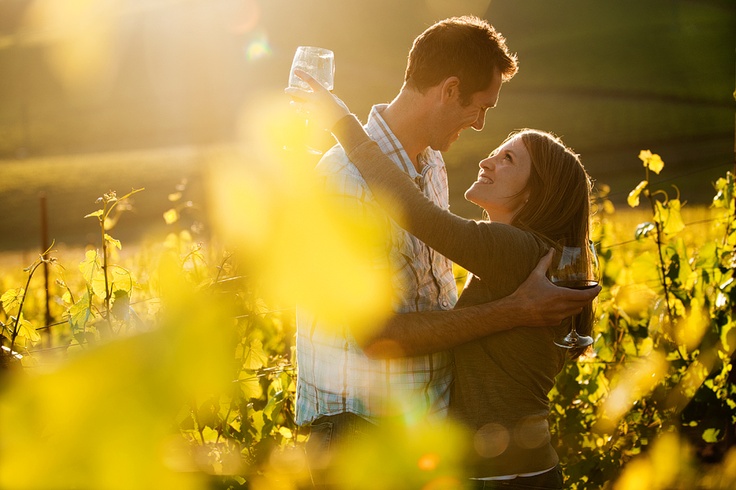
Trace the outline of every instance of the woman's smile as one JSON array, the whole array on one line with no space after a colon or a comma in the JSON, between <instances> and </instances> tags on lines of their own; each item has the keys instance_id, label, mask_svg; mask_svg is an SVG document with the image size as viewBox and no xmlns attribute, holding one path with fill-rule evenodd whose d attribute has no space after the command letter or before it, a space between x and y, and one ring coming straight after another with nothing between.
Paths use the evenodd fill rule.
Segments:
<instances>
[{"instance_id":1,"label":"woman's smile","mask_svg":"<svg viewBox=\"0 0 736 490\"><path fill-rule=\"evenodd\" d=\"M465 194L466 199L482 207L493 221L508 222L517 213L527 198L525 191L531 168L531 162L529 154L521 139L517 137L506 142L488 157L480 162L480 168L477 179L471 186Z\"/></svg>"}]
</instances>

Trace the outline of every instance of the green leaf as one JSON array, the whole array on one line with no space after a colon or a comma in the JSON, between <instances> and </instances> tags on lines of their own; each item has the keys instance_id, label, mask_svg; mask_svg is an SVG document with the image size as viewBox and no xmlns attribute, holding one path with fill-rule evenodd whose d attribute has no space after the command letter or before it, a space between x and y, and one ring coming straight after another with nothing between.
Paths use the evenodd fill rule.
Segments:
<instances>
[{"instance_id":1,"label":"green leaf","mask_svg":"<svg viewBox=\"0 0 736 490\"><path fill-rule=\"evenodd\" d=\"M243 368L247 370L257 370L265 366L268 360L268 357L263 348L261 340L257 339L251 341L249 348L245 354Z\"/></svg>"},{"instance_id":2,"label":"green leaf","mask_svg":"<svg viewBox=\"0 0 736 490\"><path fill-rule=\"evenodd\" d=\"M643 162L644 167L648 168L655 173L659 174L664 167L664 163L659 155L651 153L651 151L647 150L642 150L639 155L639 157Z\"/></svg>"},{"instance_id":3,"label":"green leaf","mask_svg":"<svg viewBox=\"0 0 736 490\"><path fill-rule=\"evenodd\" d=\"M669 237L676 235L686 228L681 215L681 202L677 199L673 199L664 204L658 201L656 203L656 210L654 219L662 224L663 233Z\"/></svg>"},{"instance_id":4,"label":"green leaf","mask_svg":"<svg viewBox=\"0 0 736 490\"><path fill-rule=\"evenodd\" d=\"M93 250L87 250L85 260L80 263L79 268L88 286L92 288L93 292L98 296L104 298L106 294L105 287L105 279L103 274L101 274L102 269L97 251Z\"/></svg>"},{"instance_id":5,"label":"green leaf","mask_svg":"<svg viewBox=\"0 0 736 490\"><path fill-rule=\"evenodd\" d=\"M105 233L104 235L104 239L108 242L110 243L120 250L122 249L121 243L119 240L112 238L109 234Z\"/></svg>"},{"instance_id":6,"label":"green leaf","mask_svg":"<svg viewBox=\"0 0 736 490\"><path fill-rule=\"evenodd\" d=\"M41 338L39 334L33 324L21 316L19 324L19 335L29 340L34 343L38 342Z\"/></svg>"},{"instance_id":7,"label":"green leaf","mask_svg":"<svg viewBox=\"0 0 736 490\"><path fill-rule=\"evenodd\" d=\"M702 435L702 438L705 442L710 443L714 443L718 442L718 437L720 433L720 429L709 428L704 431Z\"/></svg>"},{"instance_id":8,"label":"green leaf","mask_svg":"<svg viewBox=\"0 0 736 490\"><path fill-rule=\"evenodd\" d=\"M100 264L98 260L98 253L94 250L88 250L85 255L85 259L79 264L79 269L82 273L83 277L88 284L90 284L98 270L101 268Z\"/></svg>"},{"instance_id":9,"label":"green leaf","mask_svg":"<svg viewBox=\"0 0 736 490\"><path fill-rule=\"evenodd\" d=\"M631 208L636 207L640 204L640 199L639 197L642 191L646 188L648 184L648 180L644 180L639 183L635 189L630 192L628 196L627 202Z\"/></svg>"},{"instance_id":10,"label":"green leaf","mask_svg":"<svg viewBox=\"0 0 736 490\"><path fill-rule=\"evenodd\" d=\"M645 222L638 225L635 231L635 238L638 240L648 237L657 229L655 223L649 222Z\"/></svg>"},{"instance_id":11,"label":"green leaf","mask_svg":"<svg viewBox=\"0 0 736 490\"><path fill-rule=\"evenodd\" d=\"M14 304L19 304L25 294L25 290L22 288L15 289L11 289L5 292L0 299L3 309L7 312L11 309Z\"/></svg>"},{"instance_id":12,"label":"green leaf","mask_svg":"<svg viewBox=\"0 0 736 490\"><path fill-rule=\"evenodd\" d=\"M727 172L726 178L719 178L715 185L715 188L717 192L713 199L713 205L717 208L724 208L728 209L730 207L733 200L734 190L734 176L731 172Z\"/></svg>"},{"instance_id":13,"label":"green leaf","mask_svg":"<svg viewBox=\"0 0 736 490\"><path fill-rule=\"evenodd\" d=\"M85 215L84 218L93 217L98 217L102 216L103 212L104 212L103 209L100 209L92 213Z\"/></svg>"},{"instance_id":14,"label":"green leaf","mask_svg":"<svg viewBox=\"0 0 736 490\"><path fill-rule=\"evenodd\" d=\"M263 390L256 375L251 373L241 373L240 384L241 390L245 399L249 400L252 399L260 399L263 395Z\"/></svg>"},{"instance_id":15,"label":"green leaf","mask_svg":"<svg viewBox=\"0 0 736 490\"><path fill-rule=\"evenodd\" d=\"M256 436L256 442L262 439L263 434L266 423L263 411L257 411L252 413L251 418L251 426Z\"/></svg>"},{"instance_id":16,"label":"green leaf","mask_svg":"<svg viewBox=\"0 0 736 490\"><path fill-rule=\"evenodd\" d=\"M208 426L205 426L202 431L202 437L205 443L215 443L217 440L219 434L216 430Z\"/></svg>"},{"instance_id":17,"label":"green leaf","mask_svg":"<svg viewBox=\"0 0 736 490\"><path fill-rule=\"evenodd\" d=\"M69 308L69 321L73 332L83 331L91 315L91 304L88 290L85 292L80 300Z\"/></svg>"},{"instance_id":18,"label":"green leaf","mask_svg":"<svg viewBox=\"0 0 736 490\"><path fill-rule=\"evenodd\" d=\"M111 312L114 317L122 321L127 321L130 316L130 297L128 291L120 290L116 290L113 294L113 301L111 309Z\"/></svg>"}]
</instances>

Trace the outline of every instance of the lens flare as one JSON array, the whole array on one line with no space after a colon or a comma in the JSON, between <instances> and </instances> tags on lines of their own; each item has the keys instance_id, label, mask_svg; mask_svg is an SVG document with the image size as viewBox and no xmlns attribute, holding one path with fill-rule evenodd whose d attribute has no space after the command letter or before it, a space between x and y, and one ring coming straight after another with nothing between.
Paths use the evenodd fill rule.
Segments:
<instances>
[{"instance_id":1,"label":"lens flare","mask_svg":"<svg viewBox=\"0 0 736 490\"><path fill-rule=\"evenodd\" d=\"M253 61L264 58L270 55L272 51L268 43L265 39L259 39L253 41L247 45L245 49L246 57L247 61Z\"/></svg>"}]
</instances>

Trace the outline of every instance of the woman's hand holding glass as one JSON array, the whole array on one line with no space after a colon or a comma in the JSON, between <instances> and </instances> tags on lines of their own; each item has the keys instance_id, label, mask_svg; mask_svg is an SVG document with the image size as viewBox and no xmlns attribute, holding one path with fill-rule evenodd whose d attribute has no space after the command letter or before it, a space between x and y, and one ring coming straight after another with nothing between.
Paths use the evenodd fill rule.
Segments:
<instances>
[{"instance_id":1,"label":"woman's hand holding glass","mask_svg":"<svg viewBox=\"0 0 736 490\"><path fill-rule=\"evenodd\" d=\"M292 97L294 106L299 110L304 112L308 115L310 122L328 131L330 131L339 120L350 113L349 109L343 101L333 94L317 80L305 71L295 68L294 73L297 77L306 82L311 90L307 90L292 86L285 89L285 92Z\"/></svg>"}]
</instances>

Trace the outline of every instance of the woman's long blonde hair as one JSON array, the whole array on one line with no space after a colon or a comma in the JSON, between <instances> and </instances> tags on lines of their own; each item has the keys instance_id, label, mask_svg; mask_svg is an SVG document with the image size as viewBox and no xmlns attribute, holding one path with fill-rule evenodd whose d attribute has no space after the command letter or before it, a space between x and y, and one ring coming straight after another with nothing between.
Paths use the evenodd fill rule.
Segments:
<instances>
[{"instance_id":1,"label":"woman's long blonde hair","mask_svg":"<svg viewBox=\"0 0 736 490\"><path fill-rule=\"evenodd\" d=\"M528 192L528 200L512 220L512 225L535 233L551 245L563 243L569 246L578 246L588 257L588 264L593 260L589 253L590 202L592 185L591 180L580 161L579 156L569 148L555 135L542 131L530 129L524 129L512 133L509 138L520 137L530 155L531 161L530 177L523 192ZM581 335L590 335L593 321L593 309L589 305L578 315L576 328ZM587 349L571 350L571 358L576 359Z\"/></svg>"}]
</instances>

